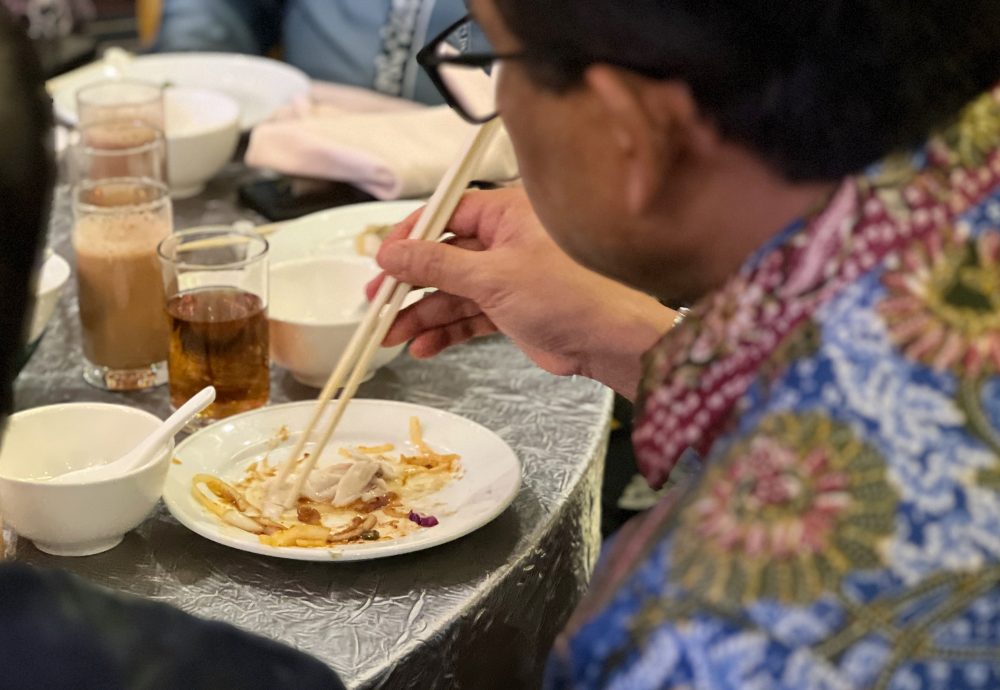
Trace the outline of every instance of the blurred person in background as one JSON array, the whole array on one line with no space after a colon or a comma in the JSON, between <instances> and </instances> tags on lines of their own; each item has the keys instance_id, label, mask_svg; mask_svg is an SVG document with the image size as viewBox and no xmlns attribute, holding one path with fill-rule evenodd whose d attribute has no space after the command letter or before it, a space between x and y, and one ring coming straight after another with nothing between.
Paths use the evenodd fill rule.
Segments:
<instances>
[{"instance_id":1,"label":"blurred person in background","mask_svg":"<svg viewBox=\"0 0 1000 690\"><path fill-rule=\"evenodd\" d=\"M27 31L28 35L33 39L41 60L46 78L51 77L86 63L94 59L97 39L87 33L88 23L97 15L92 0L0 0L0 6L6 7Z\"/></svg>"},{"instance_id":2,"label":"blurred person in background","mask_svg":"<svg viewBox=\"0 0 1000 690\"><path fill-rule=\"evenodd\" d=\"M221 51L263 55L276 48L284 61L301 69L313 79L368 88L389 95L430 104L441 104L442 98L414 61L415 53L433 36L466 13L464 0L163 0L159 30L152 47L153 51Z\"/></svg>"},{"instance_id":3,"label":"blurred person in background","mask_svg":"<svg viewBox=\"0 0 1000 690\"><path fill-rule=\"evenodd\" d=\"M92 0L0 0L0 5L4 6L25 25L29 36L34 39L53 39L64 38L80 27L81 23L94 17L95 9Z\"/></svg>"}]
</instances>

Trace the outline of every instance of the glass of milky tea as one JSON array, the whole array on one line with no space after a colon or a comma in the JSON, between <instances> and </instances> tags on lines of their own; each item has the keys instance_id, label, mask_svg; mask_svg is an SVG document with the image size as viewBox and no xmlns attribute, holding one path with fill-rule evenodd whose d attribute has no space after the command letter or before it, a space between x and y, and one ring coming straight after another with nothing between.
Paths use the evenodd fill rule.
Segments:
<instances>
[{"instance_id":1,"label":"glass of milky tea","mask_svg":"<svg viewBox=\"0 0 1000 690\"><path fill-rule=\"evenodd\" d=\"M133 79L116 79L99 81L80 88L76 93L77 117L78 125L82 127L95 123L142 121L162 132L165 131L165 111L162 85Z\"/></svg>"},{"instance_id":2,"label":"glass of milky tea","mask_svg":"<svg viewBox=\"0 0 1000 690\"><path fill-rule=\"evenodd\" d=\"M225 225L177 232L164 240L158 248L170 329L168 362L171 404L176 409L207 385L216 388L216 400L193 422L195 427L265 405L269 399L268 268L268 242L253 231L236 230Z\"/></svg>"},{"instance_id":3,"label":"glass of milky tea","mask_svg":"<svg viewBox=\"0 0 1000 690\"><path fill-rule=\"evenodd\" d=\"M109 178L138 177L147 178L166 183L166 146L163 132L142 120L93 123L81 126L71 134L72 145L69 152L69 171L73 180L96 180Z\"/></svg>"},{"instance_id":4,"label":"glass of milky tea","mask_svg":"<svg viewBox=\"0 0 1000 690\"><path fill-rule=\"evenodd\" d=\"M81 180L73 190L74 223L72 237L76 261L85 380L92 385L109 390L138 390L164 384L167 377L166 363L169 340L169 323L163 308L164 294L156 252L158 244L172 232L172 208L167 188L162 182L145 177L111 177Z\"/></svg>"}]
</instances>

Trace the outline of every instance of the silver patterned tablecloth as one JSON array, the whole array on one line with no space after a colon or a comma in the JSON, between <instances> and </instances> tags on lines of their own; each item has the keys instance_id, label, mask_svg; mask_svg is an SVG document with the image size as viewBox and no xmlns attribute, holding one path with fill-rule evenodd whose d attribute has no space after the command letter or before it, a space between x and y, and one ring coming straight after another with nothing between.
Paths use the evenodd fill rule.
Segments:
<instances>
[{"instance_id":1,"label":"silver patterned tablecloth","mask_svg":"<svg viewBox=\"0 0 1000 690\"><path fill-rule=\"evenodd\" d=\"M548 648L585 588L599 548L600 482L610 418L611 392L586 379L552 377L534 366L503 338L492 338L456 348L433 360L418 363L404 355L376 375L359 393L363 397L404 400L451 411L491 428L513 447L524 466L524 484L512 507L491 524L458 541L425 552L364 563L305 563L272 559L229 549L186 531L162 507L113 551L87 558L65 559L46 556L21 539L17 559L41 566L63 568L109 588L172 604L195 615L224 621L293 646L326 661L351 688L529 688L537 685ZM69 289L38 351L15 384L18 409L66 401L107 401L135 405L163 416L169 411L165 389L133 394L113 394L92 389L82 381L75 289ZM199 198L176 203L176 227L258 218L236 206L234 188L244 173L234 165ZM57 194L50 245L70 261L68 199L63 189ZM285 371L272 371L272 403L309 399L317 393L296 383Z\"/></svg>"}]
</instances>

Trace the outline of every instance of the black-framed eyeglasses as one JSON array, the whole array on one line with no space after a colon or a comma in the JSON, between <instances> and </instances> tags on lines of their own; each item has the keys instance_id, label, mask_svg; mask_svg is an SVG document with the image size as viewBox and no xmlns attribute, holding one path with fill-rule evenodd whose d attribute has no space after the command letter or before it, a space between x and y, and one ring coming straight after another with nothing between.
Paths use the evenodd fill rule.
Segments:
<instances>
[{"instance_id":1,"label":"black-framed eyeglasses","mask_svg":"<svg viewBox=\"0 0 1000 690\"><path fill-rule=\"evenodd\" d=\"M563 76L582 73L587 66L598 63L614 65L654 79L666 79L676 76L678 71L661 64L653 67L636 63L622 57L540 55L529 51L500 53L478 50L479 46L488 48L489 44L471 15L467 15L446 29L417 53L416 60L427 73L448 104L464 119L473 124L483 124L498 116L494 84L490 76L502 60L528 60L553 67Z\"/></svg>"},{"instance_id":2,"label":"black-framed eyeglasses","mask_svg":"<svg viewBox=\"0 0 1000 690\"><path fill-rule=\"evenodd\" d=\"M526 53L520 52L507 54L477 51L480 46L488 48L488 44L470 15L466 15L443 31L418 52L416 59L418 63L426 72L447 103L464 119L472 124L483 124L498 116L494 87L491 76L499 61L526 58Z\"/></svg>"}]
</instances>

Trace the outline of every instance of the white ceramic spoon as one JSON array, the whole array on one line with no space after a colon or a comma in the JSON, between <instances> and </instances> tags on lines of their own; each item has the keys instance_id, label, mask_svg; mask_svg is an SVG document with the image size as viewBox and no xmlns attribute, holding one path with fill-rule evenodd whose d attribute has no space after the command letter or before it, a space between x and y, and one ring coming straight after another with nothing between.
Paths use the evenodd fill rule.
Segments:
<instances>
[{"instance_id":1,"label":"white ceramic spoon","mask_svg":"<svg viewBox=\"0 0 1000 690\"><path fill-rule=\"evenodd\" d=\"M153 453L162 448L163 444L175 435L196 415L214 401L216 394L214 387L208 386L194 396L167 419L154 432L121 458L108 463L72 471L52 478L48 483L85 483L99 481L121 476L134 469L141 467L152 459Z\"/></svg>"}]
</instances>

